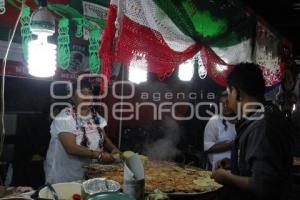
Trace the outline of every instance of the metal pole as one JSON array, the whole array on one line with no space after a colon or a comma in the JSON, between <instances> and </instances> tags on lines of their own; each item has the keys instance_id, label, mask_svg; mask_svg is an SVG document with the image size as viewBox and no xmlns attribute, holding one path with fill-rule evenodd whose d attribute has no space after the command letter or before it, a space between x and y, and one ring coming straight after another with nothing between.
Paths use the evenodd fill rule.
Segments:
<instances>
[{"instance_id":1,"label":"metal pole","mask_svg":"<svg viewBox=\"0 0 300 200\"><path fill-rule=\"evenodd\" d=\"M123 99L124 84L123 84L122 82L121 89L121 100L120 98L121 104L121 109L120 116L119 127L118 142L118 146L119 150L121 148L122 132L122 126L123 122L122 117ZM121 80L123 82L124 80L124 65L121 65L121 74L122 72L121 77L122 77Z\"/></svg>"}]
</instances>

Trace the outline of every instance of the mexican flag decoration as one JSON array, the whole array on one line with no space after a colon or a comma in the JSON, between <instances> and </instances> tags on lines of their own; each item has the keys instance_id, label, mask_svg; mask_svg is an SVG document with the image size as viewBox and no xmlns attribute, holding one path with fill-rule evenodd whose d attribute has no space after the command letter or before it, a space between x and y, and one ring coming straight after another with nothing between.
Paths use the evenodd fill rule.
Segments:
<instances>
[{"instance_id":1,"label":"mexican flag decoration","mask_svg":"<svg viewBox=\"0 0 300 200\"><path fill-rule=\"evenodd\" d=\"M208 1L184 0L180 1L164 0L154 0L159 7L171 18L180 30L192 37L194 41L201 45L201 54L202 62L206 68L209 76L215 80L219 84L225 86L226 84L226 77L233 65L242 62L252 62L252 49L253 43L252 39L255 33L255 19L246 10L244 6L239 1L231 0Z\"/></svg>"},{"instance_id":2,"label":"mexican flag decoration","mask_svg":"<svg viewBox=\"0 0 300 200\"><path fill-rule=\"evenodd\" d=\"M267 86L271 86L276 84L280 82L281 80L284 69L284 64L282 63L281 56L282 55L279 49L284 49L280 47L282 44L277 36L266 26L263 23L259 22L257 24L257 32L255 50L255 62L261 66L265 78L266 84Z\"/></svg>"},{"instance_id":3,"label":"mexican flag decoration","mask_svg":"<svg viewBox=\"0 0 300 200\"><path fill-rule=\"evenodd\" d=\"M109 77L111 68L114 62L121 63L128 66L131 60L138 54L144 54L148 64L147 71L157 74L159 78L165 78L177 67L184 61L193 57L196 53L200 51L202 62L206 69L209 76L220 85L225 86L227 75L235 64L242 62L253 62L258 61L254 50L257 43L256 37L257 29L257 19L253 13L247 9L247 7L238 0L130 0L112 0L109 9L107 23L102 38L99 53L102 59L102 64L101 73ZM277 81L270 81L271 85Z\"/></svg>"},{"instance_id":4,"label":"mexican flag decoration","mask_svg":"<svg viewBox=\"0 0 300 200\"><path fill-rule=\"evenodd\" d=\"M168 76L169 74L173 72L174 68L187 59L192 58L199 48L199 45L193 39L178 28L174 23L154 1L150 0L128 0L124 1L112 1L109 9L107 25L103 33L100 51L100 55L102 58L102 74L109 76L111 66L114 61L122 63L128 66L133 58L134 58L139 54L143 54L148 64L148 71L155 73L161 78Z\"/></svg>"},{"instance_id":5,"label":"mexican flag decoration","mask_svg":"<svg viewBox=\"0 0 300 200\"><path fill-rule=\"evenodd\" d=\"M102 58L102 74L109 76L111 67L113 62L118 62L128 65L137 53L144 53L148 64L148 71L155 73L161 78L168 76L179 64L195 55L201 49L201 54L209 74L216 79L218 83L225 85L225 80L224 71L230 70L230 66L242 60L251 60L251 42L249 28L254 29L250 18L236 1L231 0L213 1L206 0L202 1L184 0L179 1L167 0L127 0L123 1L113 0L110 5L107 24L103 34L100 55ZM247 49L243 55L237 53L242 50ZM230 54L228 61L224 58ZM209 48L214 47L214 52ZM234 17L231 13L235 13ZM220 6L222 9L220 13Z\"/></svg>"}]
</instances>

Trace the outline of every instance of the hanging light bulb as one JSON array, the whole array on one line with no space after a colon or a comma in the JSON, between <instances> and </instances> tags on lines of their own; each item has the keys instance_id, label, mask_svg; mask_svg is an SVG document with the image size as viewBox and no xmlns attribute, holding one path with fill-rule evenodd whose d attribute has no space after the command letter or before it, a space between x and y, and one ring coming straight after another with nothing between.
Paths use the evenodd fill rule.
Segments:
<instances>
[{"instance_id":1,"label":"hanging light bulb","mask_svg":"<svg viewBox=\"0 0 300 200\"><path fill-rule=\"evenodd\" d=\"M194 74L194 59L190 59L181 64L179 66L178 76L180 80L185 81L190 81L192 78Z\"/></svg>"},{"instance_id":2,"label":"hanging light bulb","mask_svg":"<svg viewBox=\"0 0 300 200\"><path fill-rule=\"evenodd\" d=\"M147 65L148 67L147 61L144 54L139 54L141 55L134 55L134 57L131 61L129 67L129 81L133 82L134 83L139 84L147 81Z\"/></svg>"},{"instance_id":3,"label":"hanging light bulb","mask_svg":"<svg viewBox=\"0 0 300 200\"><path fill-rule=\"evenodd\" d=\"M292 112L295 112L296 110L296 104L294 104L293 103Z\"/></svg>"},{"instance_id":4,"label":"hanging light bulb","mask_svg":"<svg viewBox=\"0 0 300 200\"><path fill-rule=\"evenodd\" d=\"M31 30L33 34L37 35L37 39L33 40L28 43L28 65L29 73L34 76L41 77L50 77L55 74L56 66L56 45L48 43L48 37L54 34L55 30L55 20L53 16L46 7L41 7L46 5L46 1L41 1L41 6L35 11L33 13L31 17Z\"/></svg>"},{"instance_id":5,"label":"hanging light bulb","mask_svg":"<svg viewBox=\"0 0 300 200\"><path fill-rule=\"evenodd\" d=\"M28 45L29 50L28 51L29 54L28 59L28 65L29 73L34 76L41 77L49 77L54 75L55 74L56 66L56 45L47 43L47 36L43 35L39 35L37 39L37 40L30 41Z\"/></svg>"}]
</instances>

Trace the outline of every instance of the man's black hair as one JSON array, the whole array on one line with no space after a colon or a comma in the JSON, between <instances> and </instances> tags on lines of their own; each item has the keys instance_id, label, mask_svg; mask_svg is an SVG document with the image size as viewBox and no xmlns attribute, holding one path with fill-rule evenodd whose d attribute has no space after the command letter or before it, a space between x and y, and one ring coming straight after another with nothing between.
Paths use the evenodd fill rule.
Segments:
<instances>
[{"instance_id":1,"label":"man's black hair","mask_svg":"<svg viewBox=\"0 0 300 200\"><path fill-rule=\"evenodd\" d=\"M265 89L265 82L262 71L259 65L252 63L239 63L241 64L237 64L229 74L227 78L227 85L230 89L234 87L239 91L237 92L242 92L261 101L265 100L264 99Z\"/></svg>"}]
</instances>

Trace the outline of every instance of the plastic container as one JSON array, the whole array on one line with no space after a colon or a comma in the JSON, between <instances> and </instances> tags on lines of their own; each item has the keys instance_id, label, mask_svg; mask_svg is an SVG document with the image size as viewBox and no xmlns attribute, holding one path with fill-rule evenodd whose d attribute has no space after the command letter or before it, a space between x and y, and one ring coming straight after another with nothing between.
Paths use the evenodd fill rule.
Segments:
<instances>
[{"instance_id":1,"label":"plastic container","mask_svg":"<svg viewBox=\"0 0 300 200\"><path fill-rule=\"evenodd\" d=\"M120 184L118 182L111 180L110 180L103 178L93 178L95 179L90 179L82 183L83 190L89 195L91 195L95 193L104 192L118 192L121 188Z\"/></svg>"},{"instance_id":2,"label":"plastic container","mask_svg":"<svg viewBox=\"0 0 300 200\"><path fill-rule=\"evenodd\" d=\"M75 194L77 194L81 195L81 184L79 183L74 182L71 182L67 183L62 183L52 184L53 187L57 194L59 199L72 200L72 196ZM39 198L53 199L52 194L46 186L39 191Z\"/></svg>"},{"instance_id":3,"label":"plastic container","mask_svg":"<svg viewBox=\"0 0 300 200\"><path fill-rule=\"evenodd\" d=\"M126 194L119 192L105 192L101 193L97 193L92 195L87 198L87 200L135 200L135 199L127 194Z\"/></svg>"}]
</instances>

